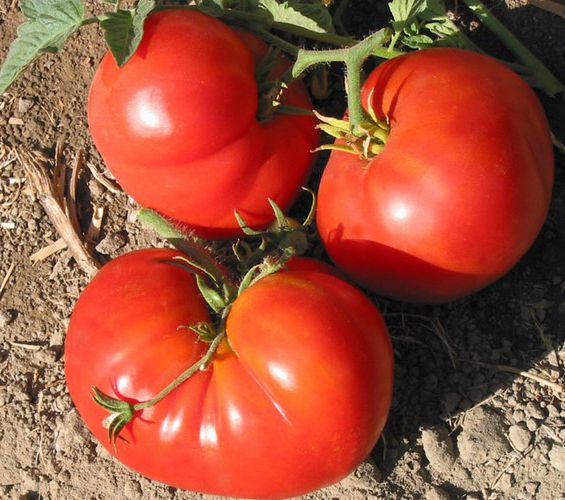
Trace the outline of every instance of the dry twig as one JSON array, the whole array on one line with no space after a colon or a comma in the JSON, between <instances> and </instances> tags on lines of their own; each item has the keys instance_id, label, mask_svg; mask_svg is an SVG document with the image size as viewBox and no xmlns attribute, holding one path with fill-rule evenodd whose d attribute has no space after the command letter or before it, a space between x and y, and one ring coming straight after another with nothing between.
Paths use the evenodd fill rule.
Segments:
<instances>
[{"instance_id":1,"label":"dry twig","mask_svg":"<svg viewBox=\"0 0 565 500\"><path fill-rule=\"evenodd\" d=\"M0 284L0 300L2 297L3 293L10 278L12 274L15 269L15 263L13 262L10 266L4 278Z\"/></svg>"},{"instance_id":2,"label":"dry twig","mask_svg":"<svg viewBox=\"0 0 565 500\"><path fill-rule=\"evenodd\" d=\"M69 186L69 195L65 200L66 207L68 216L74 229L77 234L81 234L81 231L77 213L77 187L78 175L84 163L83 160L83 153L82 149L79 149L72 168L72 173Z\"/></svg>"},{"instance_id":3,"label":"dry twig","mask_svg":"<svg viewBox=\"0 0 565 500\"><path fill-rule=\"evenodd\" d=\"M43 260L63 249L68 246L63 238L59 238L59 239L36 252L29 257L32 262L35 263Z\"/></svg>"},{"instance_id":4,"label":"dry twig","mask_svg":"<svg viewBox=\"0 0 565 500\"><path fill-rule=\"evenodd\" d=\"M60 235L65 241L77 263L86 273L92 276L97 272L101 265L92 253L87 248L78 234L61 206L57 201L52 184L44 164L27 151L16 151L17 158L24 168L32 186L36 192L39 200Z\"/></svg>"}]
</instances>

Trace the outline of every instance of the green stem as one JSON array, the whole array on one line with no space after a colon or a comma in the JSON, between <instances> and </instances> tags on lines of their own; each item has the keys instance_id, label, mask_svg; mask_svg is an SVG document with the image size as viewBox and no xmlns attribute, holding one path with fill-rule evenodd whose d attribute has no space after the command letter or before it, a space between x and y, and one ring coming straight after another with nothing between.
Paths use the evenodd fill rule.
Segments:
<instances>
[{"instance_id":1,"label":"green stem","mask_svg":"<svg viewBox=\"0 0 565 500\"><path fill-rule=\"evenodd\" d=\"M136 411L148 408L155 405L181 384L197 372L205 370L212 360L221 342L225 338L226 334L225 331L221 331L213 340L204 356L190 367L164 389L151 399L147 401L133 405L133 410Z\"/></svg>"},{"instance_id":2,"label":"green stem","mask_svg":"<svg viewBox=\"0 0 565 500\"><path fill-rule=\"evenodd\" d=\"M304 72L310 66L321 63L338 62L344 62L346 67L346 88L350 121L354 133L366 118L361 102L361 70L366 59L371 55L382 54L384 44L391 38L391 29L384 28L351 47L339 49L317 51L300 49L292 73L295 78Z\"/></svg>"},{"instance_id":3,"label":"green stem","mask_svg":"<svg viewBox=\"0 0 565 500\"><path fill-rule=\"evenodd\" d=\"M100 21L99 17L96 16L94 17L87 18L82 21L80 25L81 27L86 25L93 24L101 22Z\"/></svg>"},{"instance_id":4,"label":"green stem","mask_svg":"<svg viewBox=\"0 0 565 500\"><path fill-rule=\"evenodd\" d=\"M475 15L487 28L493 32L513 55L525 66L532 72L532 81L533 85L539 88L551 97L561 93L565 93L565 87L548 69L548 68L517 39L512 32L505 27L480 0L462 0Z\"/></svg>"},{"instance_id":5,"label":"green stem","mask_svg":"<svg viewBox=\"0 0 565 500\"><path fill-rule=\"evenodd\" d=\"M185 254L191 259L218 283L227 286L231 298L235 296L237 289L222 266L220 266L212 256L205 248L203 240L193 235L187 234L182 232L152 209L143 208L138 215L138 220L144 225L150 228L172 244L176 248Z\"/></svg>"}]
</instances>

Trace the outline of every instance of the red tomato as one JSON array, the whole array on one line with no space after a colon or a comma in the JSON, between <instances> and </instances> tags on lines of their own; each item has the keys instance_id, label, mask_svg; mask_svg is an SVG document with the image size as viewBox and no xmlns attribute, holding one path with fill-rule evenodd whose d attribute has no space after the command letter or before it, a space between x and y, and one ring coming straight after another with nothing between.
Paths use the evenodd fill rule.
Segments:
<instances>
[{"instance_id":1,"label":"red tomato","mask_svg":"<svg viewBox=\"0 0 565 500\"><path fill-rule=\"evenodd\" d=\"M138 251L121 256L103 267L81 296L72 315L65 347L66 375L69 392L86 424L107 449L129 467L149 477L180 488L235 497L272 498L299 495L337 481L354 469L371 452L384 426L391 401L393 362L391 345L383 319L373 304L358 290L327 272L328 267L297 259L288 270L268 276L242 293L236 300L227 320L227 337L206 371L195 374L153 407L138 412L122 431L116 454L101 423L108 414L88 396L92 386L134 403L149 400L204 354L207 347L190 331L176 327L207 320L208 315L191 273L164 262L178 253L163 249Z\"/></svg>"},{"instance_id":2,"label":"red tomato","mask_svg":"<svg viewBox=\"0 0 565 500\"><path fill-rule=\"evenodd\" d=\"M197 11L183 9L162 11L152 15L145 23L144 36L137 51L124 67L119 68L110 52L103 59L92 82L88 105L88 120L93 139L105 162L123 188L143 206L152 208L193 228L202 236L225 237L241 234L233 210L238 210L247 223L255 227L268 224L273 218L268 197L287 208L306 179L312 158L311 150L319 143L314 117L278 113L265 123L257 121L258 90L254 75L255 67L267 52L266 44L252 35L235 32L220 21ZM284 92L284 104L307 109L313 108L304 86L297 81Z\"/></svg>"},{"instance_id":3,"label":"red tomato","mask_svg":"<svg viewBox=\"0 0 565 500\"><path fill-rule=\"evenodd\" d=\"M357 282L369 289L397 299L428 303L445 302L471 293L491 283L509 270L533 243L546 217L553 183L553 158L550 134L544 113L533 91L514 73L494 59L459 49L431 49L396 58L381 65L370 75L363 88L364 107L372 106L378 117L389 120L391 131L382 153L370 160L334 150L322 177L319 193L317 222L320 234L333 261Z\"/></svg>"}]
</instances>

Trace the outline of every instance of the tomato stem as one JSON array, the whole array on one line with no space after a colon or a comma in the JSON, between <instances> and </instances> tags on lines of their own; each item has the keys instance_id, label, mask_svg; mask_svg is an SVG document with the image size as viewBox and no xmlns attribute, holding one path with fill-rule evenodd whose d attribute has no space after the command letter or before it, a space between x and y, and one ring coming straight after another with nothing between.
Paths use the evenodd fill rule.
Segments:
<instances>
[{"instance_id":1,"label":"tomato stem","mask_svg":"<svg viewBox=\"0 0 565 500\"><path fill-rule=\"evenodd\" d=\"M109 414L103 421L103 425L108 431L108 440L116 447L116 441L121 431L135 416L135 412L152 407L164 398L176 388L197 372L206 370L223 339L227 338L224 327L212 340L205 354L165 388L154 397L147 401L134 404L120 399L109 396L96 387L92 388L91 395L94 401L103 408L107 410ZM224 319L227 315L223 315Z\"/></svg>"},{"instance_id":2,"label":"tomato stem","mask_svg":"<svg viewBox=\"0 0 565 500\"><path fill-rule=\"evenodd\" d=\"M142 208L138 215L138 220L144 225L150 228L167 240L176 248L188 256L189 259L194 266L202 270L218 284L224 287L229 298L235 298L237 290L237 288L223 267L219 265L211 254L204 245L204 241L190 233L184 233L156 212L150 209Z\"/></svg>"},{"instance_id":3,"label":"tomato stem","mask_svg":"<svg viewBox=\"0 0 565 500\"><path fill-rule=\"evenodd\" d=\"M352 47L318 51L300 49L292 73L295 78L302 74L308 68L316 64L334 62L344 62L346 67L346 88L351 129L355 135L362 135L360 128L363 122L367 121L368 117L363 109L361 101L361 76L363 64L369 56L380 55L389 51L382 46L390 39L392 32L389 28L384 28L366 38ZM396 51L392 51L391 56L398 55Z\"/></svg>"},{"instance_id":4,"label":"tomato stem","mask_svg":"<svg viewBox=\"0 0 565 500\"><path fill-rule=\"evenodd\" d=\"M165 388L154 397L147 401L139 403L133 405L133 410L137 411L145 409L155 405L181 384L197 372L206 370L213 359L213 357L222 341L226 336L225 330L221 330L209 345L208 349L202 358L192 365Z\"/></svg>"},{"instance_id":5,"label":"tomato stem","mask_svg":"<svg viewBox=\"0 0 565 500\"><path fill-rule=\"evenodd\" d=\"M496 35L499 39L513 55L517 58L519 62L525 66L531 71L531 75L526 75L531 81L532 85L539 88L551 97L556 95L565 93L565 85L559 81L539 59L525 46L515 36L509 29L505 27L491 11L483 4L481 0L462 0L466 5L485 26Z\"/></svg>"}]
</instances>

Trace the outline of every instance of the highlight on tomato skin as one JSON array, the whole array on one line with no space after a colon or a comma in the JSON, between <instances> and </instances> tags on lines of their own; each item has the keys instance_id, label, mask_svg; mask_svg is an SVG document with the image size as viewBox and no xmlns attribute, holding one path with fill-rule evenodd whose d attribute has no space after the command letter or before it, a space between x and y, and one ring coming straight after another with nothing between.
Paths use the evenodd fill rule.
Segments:
<instances>
[{"instance_id":1,"label":"highlight on tomato skin","mask_svg":"<svg viewBox=\"0 0 565 500\"><path fill-rule=\"evenodd\" d=\"M88 123L93 140L106 164L124 190L142 206L152 209L194 230L204 238L225 238L238 236L242 233L232 214L236 208L252 227L267 226L273 213L267 200L271 198L283 209L288 208L307 179L313 159L312 152L320 142L315 117L277 112L265 120L258 119L259 98L255 70L263 62L268 51L266 44L252 34L234 30L217 19L190 9L171 9L152 14L145 23L144 36L135 54L121 69L110 53L106 54L96 72L90 89L88 105ZM295 81L282 92L282 104L307 110L313 109L303 82ZM270 77L275 80L281 76L288 62L281 56Z\"/></svg>"},{"instance_id":2,"label":"highlight on tomato skin","mask_svg":"<svg viewBox=\"0 0 565 500\"><path fill-rule=\"evenodd\" d=\"M134 412L134 418L124 427L114 447L103 424L109 414L89 396L93 387L110 396L133 405L150 400L211 347L189 330L177 326L209 321L209 316L192 274L168 261L180 253L171 250L153 249L132 252L117 258L102 268L80 297L70 320L65 347L65 374L70 395L86 425L111 454L127 466L152 479L193 491L243 498L286 498L306 493L338 481L354 470L371 451L384 428L392 397L393 357L391 342L382 315L365 295L333 274L333 269L312 259L294 258L287 269L267 276L242 292L232 305L226 324L227 340L223 339L210 364L198 371L154 405Z\"/></svg>"},{"instance_id":3,"label":"highlight on tomato skin","mask_svg":"<svg viewBox=\"0 0 565 500\"><path fill-rule=\"evenodd\" d=\"M384 147L378 155L368 159L333 150L321 180L318 201L317 224L323 242L334 263L357 283L370 290L396 299L420 303L443 303L468 295L492 283L511 269L532 245L543 225L549 208L554 172L551 136L544 112L535 94L521 78L495 59L460 49L434 48L395 58L379 66L365 82L362 93L364 107L391 126Z\"/></svg>"}]
</instances>

